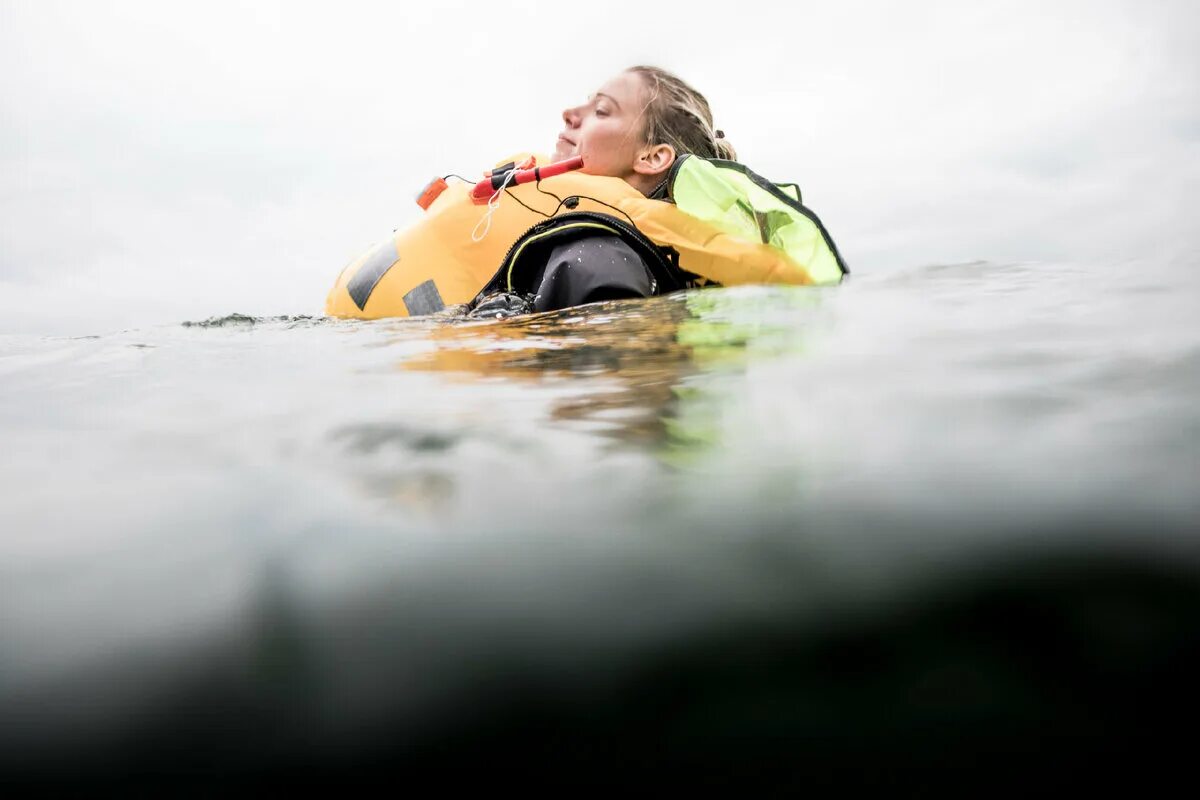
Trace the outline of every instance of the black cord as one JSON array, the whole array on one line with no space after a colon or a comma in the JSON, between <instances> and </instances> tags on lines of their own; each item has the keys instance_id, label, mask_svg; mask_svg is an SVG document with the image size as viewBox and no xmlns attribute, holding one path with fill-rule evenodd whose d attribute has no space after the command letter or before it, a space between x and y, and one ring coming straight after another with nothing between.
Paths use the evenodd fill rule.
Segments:
<instances>
[{"instance_id":1,"label":"black cord","mask_svg":"<svg viewBox=\"0 0 1200 800\"><path fill-rule=\"evenodd\" d=\"M543 217L550 218L556 215L565 206L572 210L577 206L580 199L585 199L613 210L625 217L633 228L637 227L632 217L626 212L618 207L596 198L584 195L573 195L563 198L542 188L540 177L535 182L535 189L539 192L555 199L557 204L554 210L548 214L532 207L520 199L506 185L503 189L504 193L526 209ZM471 185L476 183L451 172L442 179L455 178Z\"/></svg>"},{"instance_id":2,"label":"black cord","mask_svg":"<svg viewBox=\"0 0 1200 800\"><path fill-rule=\"evenodd\" d=\"M549 195L558 201L558 205L555 209L549 216L554 216L565 205L573 209L575 206L569 204L574 200L577 206L579 199L586 199L598 204L609 208L617 212L623 216L629 221L630 225L636 228L636 224L630 215L623 210L611 204L586 195L575 195L569 196L565 199L560 198L556 195L541 188L540 179L534 184L539 192Z\"/></svg>"},{"instance_id":3,"label":"black cord","mask_svg":"<svg viewBox=\"0 0 1200 800\"><path fill-rule=\"evenodd\" d=\"M525 203L508 188L505 188L505 194L513 198L516 202L532 212L547 218L553 217L565 205L567 205L572 198L563 199L552 193L542 189L540 185L541 180L539 177L535 182L535 186L536 190L553 198L558 201L558 205L551 213L547 214L532 207Z\"/></svg>"},{"instance_id":4,"label":"black cord","mask_svg":"<svg viewBox=\"0 0 1200 800\"><path fill-rule=\"evenodd\" d=\"M511 192L511 190L506 188L504 193L528 210L534 213L548 218L554 215L558 211L557 207L551 214L547 214L532 207L522 201L521 199Z\"/></svg>"},{"instance_id":5,"label":"black cord","mask_svg":"<svg viewBox=\"0 0 1200 800\"><path fill-rule=\"evenodd\" d=\"M585 199L598 204L609 208L624 216L634 228L638 228L632 217L626 212L616 206L589 196L583 195L576 195L576 199Z\"/></svg>"},{"instance_id":6,"label":"black cord","mask_svg":"<svg viewBox=\"0 0 1200 800\"><path fill-rule=\"evenodd\" d=\"M559 202L559 207L561 207L565 201L554 194L541 188L540 184L541 180L539 176L535 183L535 188L541 193L549 195ZM554 213L557 213L557 207Z\"/></svg>"}]
</instances>

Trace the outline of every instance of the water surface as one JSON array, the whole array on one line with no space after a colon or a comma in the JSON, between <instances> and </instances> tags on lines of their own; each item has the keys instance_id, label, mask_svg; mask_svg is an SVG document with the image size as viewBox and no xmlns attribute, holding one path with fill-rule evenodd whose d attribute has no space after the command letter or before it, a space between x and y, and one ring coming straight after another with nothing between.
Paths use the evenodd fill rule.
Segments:
<instances>
[{"instance_id":1,"label":"water surface","mask_svg":"<svg viewBox=\"0 0 1200 800\"><path fill-rule=\"evenodd\" d=\"M854 277L841 288L724 288L499 321L215 317L211 320L76 338L0 337L0 486L0 718L0 761L23 775L75 763L86 775L250 775L305 766L333 775L352 764L426 764L514 752L580 735L589 748L619 735L628 753L664 752L683 765L725 753L733 764L794 768L797 736L814 759L845 759L865 746L911 768L961 744L960 731L1005 730L1021 734L990 741L995 753L1023 752L1029 730L1071 743L1092 731L1100 753L1121 744L1149 691L1174 692L1180 665L1200 666L1194 612L1200 609L1200 327L1194 323L1200 279L1182 264L1000 264L977 261Z\"/></svg>"}]
</instances>

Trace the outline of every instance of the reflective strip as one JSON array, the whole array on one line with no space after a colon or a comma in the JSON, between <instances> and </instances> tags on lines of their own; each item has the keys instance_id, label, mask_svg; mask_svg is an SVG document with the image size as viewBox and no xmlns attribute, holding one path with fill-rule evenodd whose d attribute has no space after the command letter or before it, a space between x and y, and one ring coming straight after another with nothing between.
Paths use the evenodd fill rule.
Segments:
<instances>
[{"instance_id":1,"label":"reflective strip","mask_svg":"<svg viewBox=\"0 0 1200 800\"><path fill-rule=\"evenodd\" d=\"M409 291L403 298L404 304L408 311L410 316L417 316L434 313L445 308L445 304L433 280L428 280Z\"/></svg>"},{"instance_id":2,"label":"reflective strip","mask_svg":"<svg viewBox=\"0 0 1200 800\"><path fill-rule=\"evenodd\" d=\"M346 287L351 298L360 310L365 310L365 306L375 287L384 274L398 261L394 240L387 240L371 253L348 283Z\"/></svg>"}]
</instances>

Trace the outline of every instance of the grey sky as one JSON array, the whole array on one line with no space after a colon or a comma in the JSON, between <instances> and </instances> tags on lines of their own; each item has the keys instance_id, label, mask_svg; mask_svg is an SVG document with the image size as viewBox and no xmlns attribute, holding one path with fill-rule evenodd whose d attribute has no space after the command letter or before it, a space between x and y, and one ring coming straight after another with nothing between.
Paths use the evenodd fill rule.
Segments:
<instances>
[{"instance_id":1,"label":"grey sky","mask_svg":"<svg viewBox=\"0 0 1200 800\"><path fill-rule=\"evenodd\" d=\"M723 3L717 18L707 5L685 2L367 4L363 3L69 3L0 1L0 332L92 332L229 313L319 313L328 287L347 260L420 213L411 198L434 173L475 172L515 150L549 148L560 125L559 112L626 65L650 62L676 71L708 95L720 126L752 168L774 179L798 181L858 274L915 264L974 259L1072 261L1185 258L1198 250L1190 206L1200 187L1200 60L1195 49L1200 11L1187 2Z\"/></svg>"}]
</instances>

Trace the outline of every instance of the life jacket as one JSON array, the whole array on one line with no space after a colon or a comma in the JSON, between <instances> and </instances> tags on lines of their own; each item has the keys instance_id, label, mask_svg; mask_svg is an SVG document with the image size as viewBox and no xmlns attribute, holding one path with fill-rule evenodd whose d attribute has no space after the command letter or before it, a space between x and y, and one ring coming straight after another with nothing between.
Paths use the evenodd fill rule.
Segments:
<instances>
[{"instance_id":1,"label":"life jacket","mask_svg":"<svg viewBox=\"0 0 1200 800\"><path fill-rule=\"evenodd\" d=\"M560 237L567 226L614 234L660 256L647 261L662 294L698 281L730 286L751 283L834 284L849 272L821 221L804 204L795 184L774 184L737 162L685 155L678 158L655 193L649 198L622 179L574 172L504 189L494 208L473 203L467 183L449 185L429 203L424 218L372 248L343 269L326 299L326 313L334 317L371 319L432 313L452 304L469 303L485 289L515 289L530 255L541 251L537 244Z\"/></svg>"}]
</instances>

